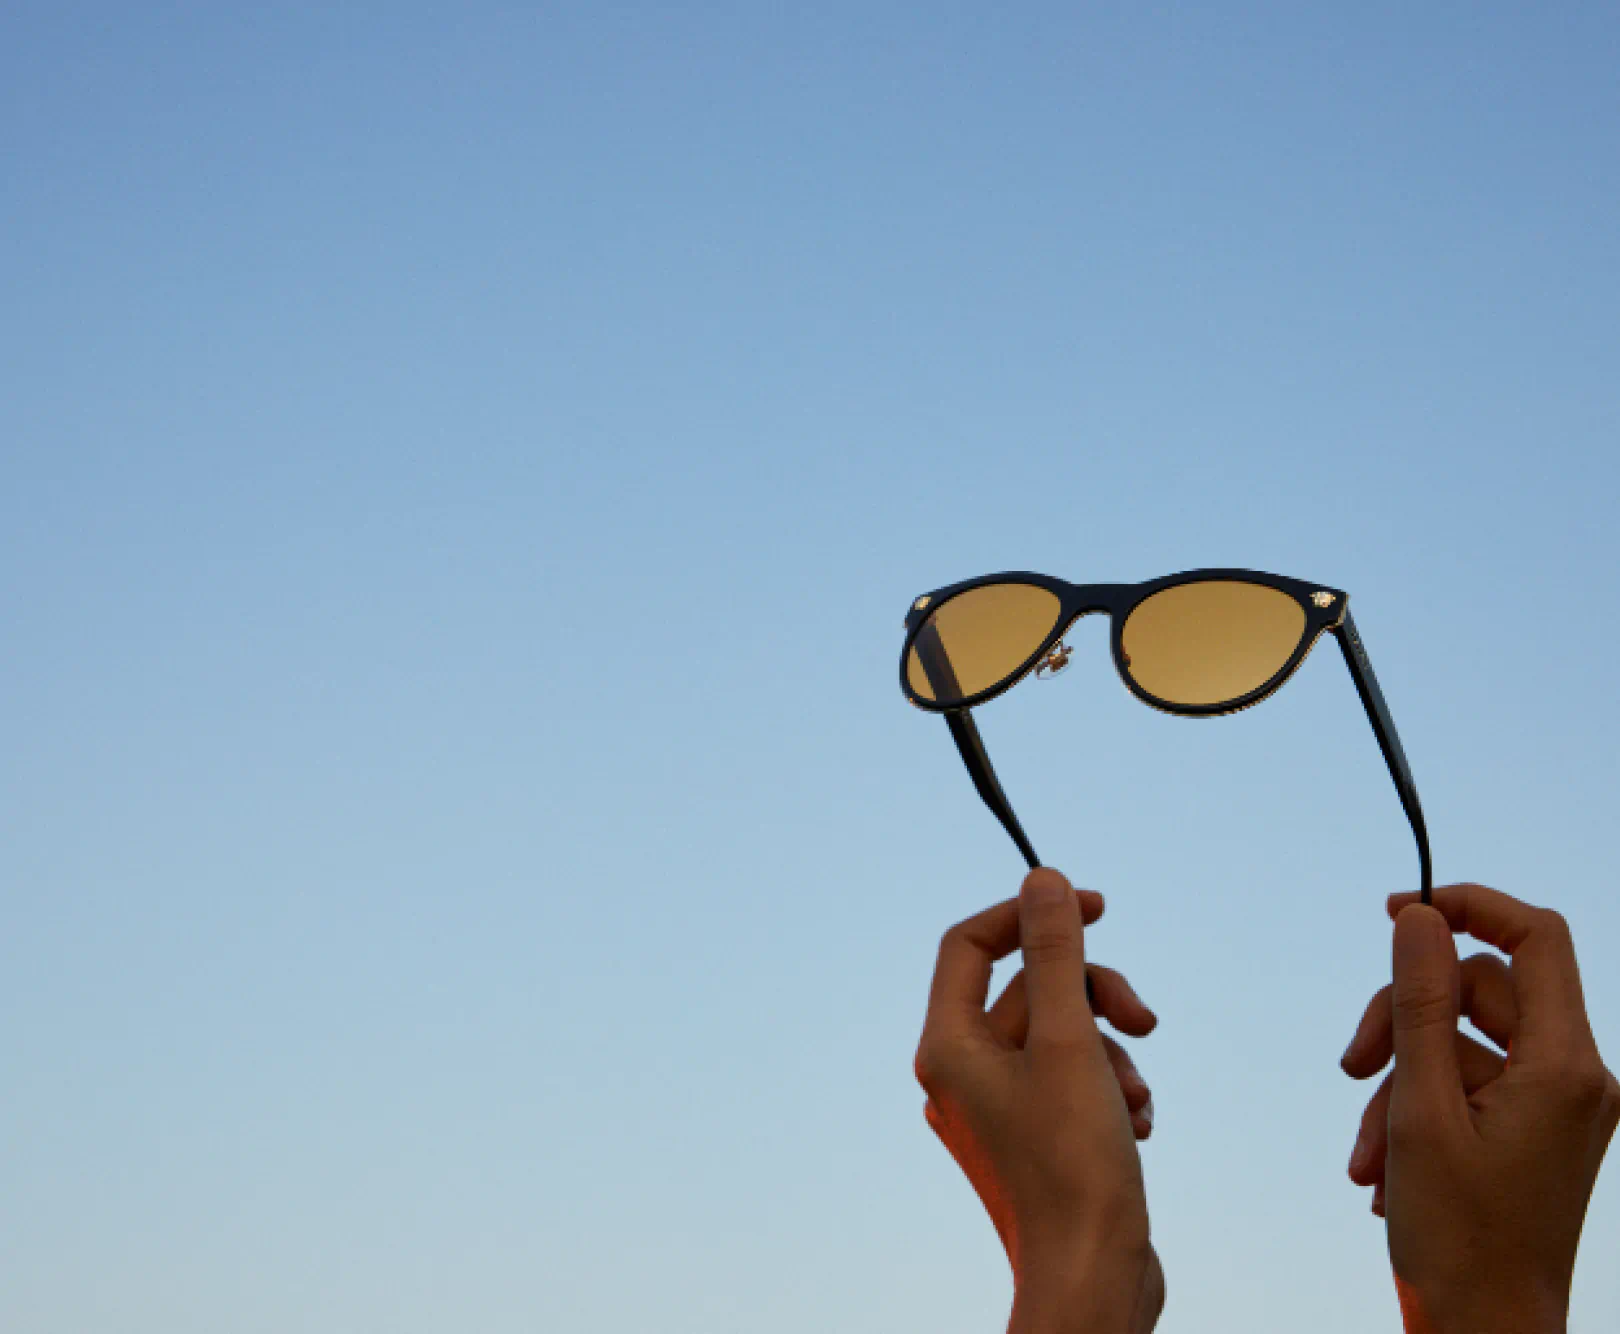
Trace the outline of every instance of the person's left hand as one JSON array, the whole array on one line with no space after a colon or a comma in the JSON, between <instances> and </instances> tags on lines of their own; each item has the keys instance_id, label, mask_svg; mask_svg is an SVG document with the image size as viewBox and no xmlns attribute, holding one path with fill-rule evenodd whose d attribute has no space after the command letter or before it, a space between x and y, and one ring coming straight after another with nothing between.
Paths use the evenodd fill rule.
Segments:
<instances>
[{"instance_id":1,"label":"person's left hand","mask_svg":"<svg viewBox=\"0 0 1620 1334\"><path fill-rule=\"evenodd\" d=\"M941 946L915 1071L928 1096L926 1117L978 1193L1009 1255L1015 1278L1014 1334L1054 1331L1146 1331L1155 1324L1163 1302L1163 1276L1152 1247L1136 1140L1152 1132L1152 1096L1124 1050L1100 1032L1087 996L1088 972L1096 1010L1122 1032L1136 1037L1151 1032L1157 1021L1118 972L1085 964L1083 924L1102 916L1102 896L1072 889L1059 873L1043 867L1028 874L1019 898L999 904L947 931ZM986 1013L993 962L1022 945L1024 967Z\"/></svg>"},{"instance_id":2,"label":"person's left hand","mask_svg":"<svg viewBox=\"0 0 1620 1334\"><path fill-rule=\"evenodd\" d=\"M1460 964L1459 1014L1471 1020L1481 1033L1506 1051L1519 1022L1518 1009L1507 963L1495 955L1475 954ZM1394 1071L1383 1079L1365 1108L1349 1164L1349 1176L1355 1184L1372 1188L1371 1211L1380 1218L1385 1217L1386 1169L1389 1141L1389 1113L1394 1084ZM1395 1053L1394 988L1392 983L1381 988L1370 1001L1340 1064L1346 1073L1358 1080L1372 1078L1393 1060ZM1463 1094L1471 1100L1506 1072L1506 1057L1459 1031L1455 1037L1457 1064Z\"/></svg>"}]
</instances>

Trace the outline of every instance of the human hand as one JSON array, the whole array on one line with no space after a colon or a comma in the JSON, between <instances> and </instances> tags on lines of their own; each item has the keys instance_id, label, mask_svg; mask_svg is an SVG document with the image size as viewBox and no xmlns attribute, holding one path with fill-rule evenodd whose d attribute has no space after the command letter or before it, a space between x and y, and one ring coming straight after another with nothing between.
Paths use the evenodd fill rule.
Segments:
<instances>
[{"instance_id":1,"label":"human hand","mask_svg":"<svg viewBox=\"0 0 1620 1334\"><path fill-rule=\"evenodd\" d=\"M928 1095L926 1117L980 1195L1015 1271L1015 1300L1010 1334L1146 1333L1156 1323L1164 1298L1163 1275L1150 1242L1141 1166L1134 1142L1152 1132L1151 1094L1126 1053L1099 1031L1085 985L1089 971L1097 1011L1122 1032L1138 1037L1151 1031L1157 1021L1118 972L1085 964L1082 924L1102 916L1102 896L1072 889L1060 874L1044 867L1028 874L1019 895L951 928L942 941L916 1064L917 1077ZM987 1013L985 1008L994 962L1022 945L1024 967Z\"/></svg>"},{"instance_id":2,"label":"human hand","mask_svg":"<svg viewBox=\"0 0 1620 1334\"><path fill-rule=\"evenodd\" d=\"M1373 1211L1387 1218L1391 1260L1408 1334L1538 1334L1564 1330L1575 1255L1588 1201L1620 1113L1620 1085L1604 1066L1589 1026L1570 932L1564 918L1476 884L1436 888L1431 909L1411 893L1392 896L1394 982L1374 996L1342 1061L1348 1075L1368 1079L1394 1058L1395 1068L1368 1104L1350 1166L1351 1180L1374 1187ZM1452 931L1495 945L1511 959L1480 953L1459 964ZM1507 1053L1507 1057L1456 1031L1460 1013Z\"/></svg>"}]
</instances>

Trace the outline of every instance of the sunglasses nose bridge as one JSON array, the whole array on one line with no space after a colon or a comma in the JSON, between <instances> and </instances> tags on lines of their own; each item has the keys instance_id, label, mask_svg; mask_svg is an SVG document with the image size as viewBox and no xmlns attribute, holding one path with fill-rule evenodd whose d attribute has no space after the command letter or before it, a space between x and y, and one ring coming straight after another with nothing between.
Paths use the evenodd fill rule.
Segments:
<instances>
[{"instance_id":1,"label":"sunglasses nose bridge","mask_svg":"<svg viewBox=\"0 0 1620 1334\"><path fill-rule=\"evenodd\" d=\"M1056 643L1061 644L1076 628L1085 619L1099 615L1111 620L1112 610L1108 605L1082 605L1078 610L1074 610L1066 619L1061 632L1058 636Z\"/></svg>"},{"instance_id":2,"label":"sunglasses nose bridge","mask_svg":"<svg viewBox=\"0 0 1620 1334\"><path fill-rule=\"evenodd\" d=\"M1111 614L1117 610L1123 588L1119 585L1104 584L1100 585L1070 585L1066 600L1075 620L1094 614Z\"/></svg>"}]
</instances>

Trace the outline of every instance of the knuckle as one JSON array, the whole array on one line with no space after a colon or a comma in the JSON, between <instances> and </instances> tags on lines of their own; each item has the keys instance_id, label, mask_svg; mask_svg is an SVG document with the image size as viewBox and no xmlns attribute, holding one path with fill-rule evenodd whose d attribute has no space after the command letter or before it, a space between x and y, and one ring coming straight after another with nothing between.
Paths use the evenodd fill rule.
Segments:
<instances>
[{"instance_id":1,"label":"knuckle","mask_svg":"<svg viewBox=\"0 0 1620 1334\"><path fill-rule=\"evenodd\" d=\"M1570 1105L1582 1112L1595 1115L1601 1111L1611 1092L1612 1077L1600 1061L1593 1055L1583 1053L1567 1059L1561 1069L1561 1086Z\"/></svg>"},{"instance_id":2,"label":"knuckle","mask_svg":"<svg viewBox=\"0 0 1620 1334\"><path fill-rule=\"evenodd\" d=\"M925 1032L915 1055L913 1069L918 1083L929 1096L933 1097L950 1086L960 1068L961 1056L959 1044Z\"/></svg>"},{"instance_id":3,"label":"knuckle","mask_svg":"<svg viewBox=\"0 0 1620 1334\"><path fill-rule=\"evenodd\" d=\"M1048 963L1062 960L1075 954L1078 943L1074 934L1061 922L1038 925L1027 933L1022 943L1022 948L1025 959L1037 963Z\"/></svg>"},{"instance_id":4,"label":"knuckle","mask_svg":"<svg viewBox=\"0 0 1620 1334\"><path fill-rule=\"evenodd\" d=\"M1507 964L1499 955L1485 952L1478 952L1469 956L1461 962L1460 967L1465 979L1476 979L1487 975L1496 976L1508 973Z\"/></svg>"},{"instance_id":5,"label":"knuckle","mask_svg":"<svg viewBox=\"0 0 1620 1334\"><path fill-rule=\"evenodd\" d=\"M1537 909L1536 927L1553 942L1562 945L1572 945L1572 933L1567 919L1558 911L1551 909Z\"/></svg>"},{"instance_id":6,"label":"knuckle","mask_svg":"<svg viewBox=\"0 0 1620 1334\"><path fill-rule=\"evenodd\" d=\"M914 1057L913 1070L918 1083L930 1096L938 1085L939 1072L936 1045L925 1036L918 1047Z\"/></svg>"},{"instance_id":7,"label":"knuckle","mask_svg":"<svg viewBox=\"0 0 1620 1334\"><path fill-rule=\"evenodd\" d=\"M1387 1144L1390 1130L1390 1117L1387 1105L1380 1105L1378 1100L1374 1100L1364 1111L1358 1130L1358 1139L1371 1146L1381 1143Z\"/></svg>"},{"instance_id":8,"label":"knuckle","mask_svg":"<svg viewBox=\"0 0 1620 1334\"><path fill-rule=\"evenodd\" d=\"M1393 1014L1395 1026L1404 1031L1426 1028L1442 1024L1455 1023L1451 987L1442 979L1425 977L1409 979L1396 987L1393 997Z\"/></svg>"}]
</instances>

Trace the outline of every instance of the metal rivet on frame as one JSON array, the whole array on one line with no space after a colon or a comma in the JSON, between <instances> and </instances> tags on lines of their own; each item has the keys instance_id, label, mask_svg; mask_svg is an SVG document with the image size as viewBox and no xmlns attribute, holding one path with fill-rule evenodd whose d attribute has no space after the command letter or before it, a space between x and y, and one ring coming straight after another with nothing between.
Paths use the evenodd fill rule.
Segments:
<instances>
[{"instance_id":1,"label":"metal rivet on frame","mask_svg":"<svg viewBox=\"0 0 1620 1334\"><path fill-rule=\"evenodd\" d=\"M1047 680L1064 671L1071 664L1072 648L1060 640L1042 659L1035 669L1036 680Z\"/></svg>"},{"instance_id":2,"label":"metal rivet on frame","mask_svg":"<svg viewBox=\"0 0 1620 1334\"><path fill-rule=\"evenodd\" d=\"M1320 608L1325 608L1331 606L1335 600L1334 594L1324 591L1318 591L1312 595L1312 600L1315 605Z\"/></svg>"},{"instance_id":3,"label":"metal rivet on frame","mask_svg":"<svg viewBox=\"0 0 1620 1334\"><path fill-rule=\"evenodd\" d=\"M913 610L923 610L930 602L930 598L926 595L917 598L913 606Z\"/></svg>"}]
</instances>

